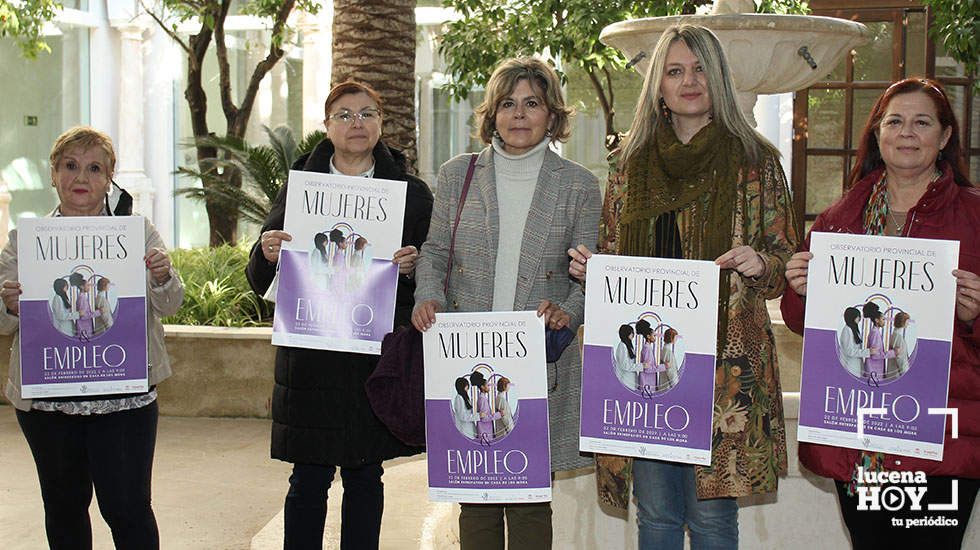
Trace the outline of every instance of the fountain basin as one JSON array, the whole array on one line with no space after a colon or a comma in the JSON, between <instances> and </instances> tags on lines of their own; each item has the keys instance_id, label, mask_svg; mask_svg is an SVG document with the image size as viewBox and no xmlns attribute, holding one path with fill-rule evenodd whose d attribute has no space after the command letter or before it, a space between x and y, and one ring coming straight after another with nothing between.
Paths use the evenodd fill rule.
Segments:
<instances>
[{"instance_id":1,"label":"fountain basin","mask_svg":"<svg viewBox=\"0 0 980 550\"><path fill-rule=\"evenodd\" d=\"M728 58L733 74L734 85L738 91L753 94L773 94L805 89L825 77L841 60L846 53L870 40L871 32L860 23L830 17L791 15L730 14L726 15L685 15L637 19L619 22L605 27L600 35L600 40L605 44L620 50L631 59L643 50L648 53L635 67L644 75L650 60L650 53L664 30L673 24L688 23L707 27L717 35ZM798 51L805 46L816 65L815 70Z\"/></svg>"}]
</instances>

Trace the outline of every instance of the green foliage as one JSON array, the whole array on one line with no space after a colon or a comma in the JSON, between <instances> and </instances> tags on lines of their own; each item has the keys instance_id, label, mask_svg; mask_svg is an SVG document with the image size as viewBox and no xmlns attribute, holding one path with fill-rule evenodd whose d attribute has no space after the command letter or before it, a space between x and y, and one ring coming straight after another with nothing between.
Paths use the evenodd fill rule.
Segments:
<instances>
[{"instance_id":1,"label":"green foliage","mask_svg":"<svg viewBox=\"0 0 980 550\"><path fill-rule=\"evenodd\" d=\"M947 53L957 61L964 64L968 74L976 75L980 61L980 42L977 38L980 34L980 3L976 0L923 0L923 3L931 7L934 20L930 30L931 37L936 41L942 43ZM980 80L975 82L974 90L980 93Z\"/></svg>"},{"instance_id":2,"label":"green foliage","mask_svg":"<svg viewBox=\"0 0 980 550\"><path fill-rule=\"evenodd\" d=\"M239 138L208 136L197 140L187 145L213 147L218 151L219 158L207 159L200 163L201 169L192 166L179 168L178 173L208 183L202 187L182 187L174 193L198 200L212 200L238 212L241 218L259 225L263 224L280 189L287 179L289 170L298 157L311 151L325 136L324 132L317 130L307 135L301 142L297 143L291 130L284 125L273 129L263 127L269 138L269 145L252 146ZM222 174L229 169L237 169L242 176L242 187L233 186Z\"/></svg>"},{"instance_id":3,"label":"green foliage","mask_svg":"<svg viewBox=\"0 0 980 550\"><path fill-rule=\"evenodd\" d=\"M174 324L223 326L227 327L266 326L270 324L271 308L250 289L245 274L250 245L233 246L225 245L213 248L179 249L170 252L174 267L181 276L185 289L184 301L180 310L173 316L163 319L163 323Z\"/></svg>"},{"instance_id":4,"label":"green foliage","mask_svg":"<svg viewBox=\"0 0 980 550\"><path fill-rule=\"evenodd\" d=\"M176 33L178 23L197 18L203 28L213 30L218 22L223 20L221 0L159 0L158 2L176 22L171 23L170 29ZM283 0L246 0L238 3L240 9L239 13L227 13L223 15L253 15L258 17L275 19L285 3ZM311 14L316 14L321 6L321 2L314 0L297 0L294 7ZM283 26L280 32L272 37L273 44L279 47L291 37L292 31L288 26ZM151 8L144 1L145 8Z\"/></svg>"},{"instance_id":5,"label":"green foliage","mask_svg":"<svg viewBox=\"0 0 980 550\"><path fill-rule=\"evenodd\" d=\"M51 51L41 34L43 29L44 23L53 19L57 10L62 9L62 2L55 0L0 0L0 38L11 37L15 40L26 58L35 59L39 53Z\"/></svg>"},{"instance_id":6,"label":"green foliage","mask_svg":"<svg viewBox=\"0 0 980 550\"><path fill-rule=\"evenodd\" d=\"M472 88L484 86L496 65L505 58L548 51L553 56L588 71L600 70L604 67L623 68L627 61L621 53L602 44L597 38L605 26L625 19L678 14L685 2L678 0L655 1L609 0L598 2L591 0L445 0L444 5L459 12L463 17L448 24L445 33L441 36L439 50L447 61L451 80L446 89L456 98L465 99Z\"/></svg>"},{"instance_id":7,"label":"green foliage","mask_svg":"<svg viewBox=\"0 0 980 550\"><path fill-rule=\"evenodd\" d=\"M756 13L787 14L799 14L803 15L811 13L807 1L785 0L755 0L756 6Z\"/></svg>"},{"instance_id":8,"label":"green foliage","mask_svg":"<svg viewBox=\"0 0 980 550\"><path fill-rule=\"evenodd\" d=\"M694 13L696 8L710 4L709 0L513 0L444 0L444 6L452 8L462 15L461 19L449 23L440 39L439 52L446 60L450 81L445 87L456 100L465 100L471 90L485 85L495 67L505 58L546 53L558 60L570 71L582 70L592 88L592 96L600 103L608 118L607 133L615 133L610 124L614 111L618 72L624 70L628 60L620 52L601 43L598 37L605 26L627 19ZM805 13L808 9L806 3L793 0L757 0L757 11L772 13ZM580 104L591 105L590 101L579 98Z\"/></svg>"}]
</instances>

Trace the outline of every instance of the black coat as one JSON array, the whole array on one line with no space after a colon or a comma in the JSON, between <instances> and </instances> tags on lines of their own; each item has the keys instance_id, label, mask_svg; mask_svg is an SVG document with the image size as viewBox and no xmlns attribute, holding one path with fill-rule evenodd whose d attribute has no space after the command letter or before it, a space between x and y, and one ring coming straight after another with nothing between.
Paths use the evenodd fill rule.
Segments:
<instances>
[{"instance_id":1,"label":"black coat","mask_svg":"<svg viewBox=\"0 0 980 550\"><path fill-rule=\"evenodd\" d=\"M378 356L362 354L283 347L278 347L275 364L275 383L272 400L272 457L294 463L351 466L377 463L387 459L420 453L422 449L404 445L392 435L373 413L364 388L365 381L377 366ZM424 181L406 173L404 154L379 142L374 149L375 178L408 181L402 245L421 247L427 235L434 197ZM266 260L257 241L251 251L247 274L252 289L261 296L272 283L276 266ZM395 326L408 325L414 303L415 280L399 275L396 299ZM292 168L327 173L334 147L326 138L310 154L299 158ZM286 189L284 184L261 230L282 229L284 224Z\"/></svg>"}]
</instances>

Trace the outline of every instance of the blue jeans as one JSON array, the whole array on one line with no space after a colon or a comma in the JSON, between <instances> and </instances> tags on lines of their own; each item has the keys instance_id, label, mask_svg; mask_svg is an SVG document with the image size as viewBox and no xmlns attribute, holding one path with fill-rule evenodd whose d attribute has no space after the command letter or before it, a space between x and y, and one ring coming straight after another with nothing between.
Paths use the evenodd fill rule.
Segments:
<instances>
[{"instance_id":1,"label":"blue jeans","mask_svg":"<svg viewBox=\"0 0 980 550\"><path fill-rule=\"evenodd\" d=\"M729 550L738 548L738 506L734 498L722 498L698 500L696 492L695 469L693 465L641 459L633 459L634 486L639 528L639 550L684 550L684 525L690 530L692 550Z\"/></svg>"}]
</instances>

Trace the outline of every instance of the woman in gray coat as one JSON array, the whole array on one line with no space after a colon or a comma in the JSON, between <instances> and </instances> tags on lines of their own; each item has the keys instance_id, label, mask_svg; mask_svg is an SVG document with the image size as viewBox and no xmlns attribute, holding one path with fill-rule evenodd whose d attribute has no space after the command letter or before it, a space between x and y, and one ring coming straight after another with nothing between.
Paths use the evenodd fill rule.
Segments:
<instances>
[{"instance_id":1,"label":"woman in gray coat","mask_svg":"<svg viewBox=\"0 0 980 550\"><path fill-rule=\"evenodd\" d=\"M476 112L480 137L489 146L479 153L456 233L452 271L447 292L444 288L452 227L471 155L461 155L441 166L430 228L418 261L413 323L421 332L431 327L437 311L460 312L536 310L550 329L577 329L583 318L584 295L580 285L568 277L568 248L583 243L596 243L601 198L597 178L582 166L560 157L548 146L569 136L571 109L565 106L557 74L549 65L535 58L509 59L496 68L487 85L485 99ZM505 510L511 548L543 548L551 545L551 503L510 505L462 504L460 519L460 536L462 549L503 546ZM557 363L548 365L549 403L552 471L563 471L591 465L591 459L579 455L578 445L581 360L577 343L571 344Z\"/></svg>"}]
</instances>

